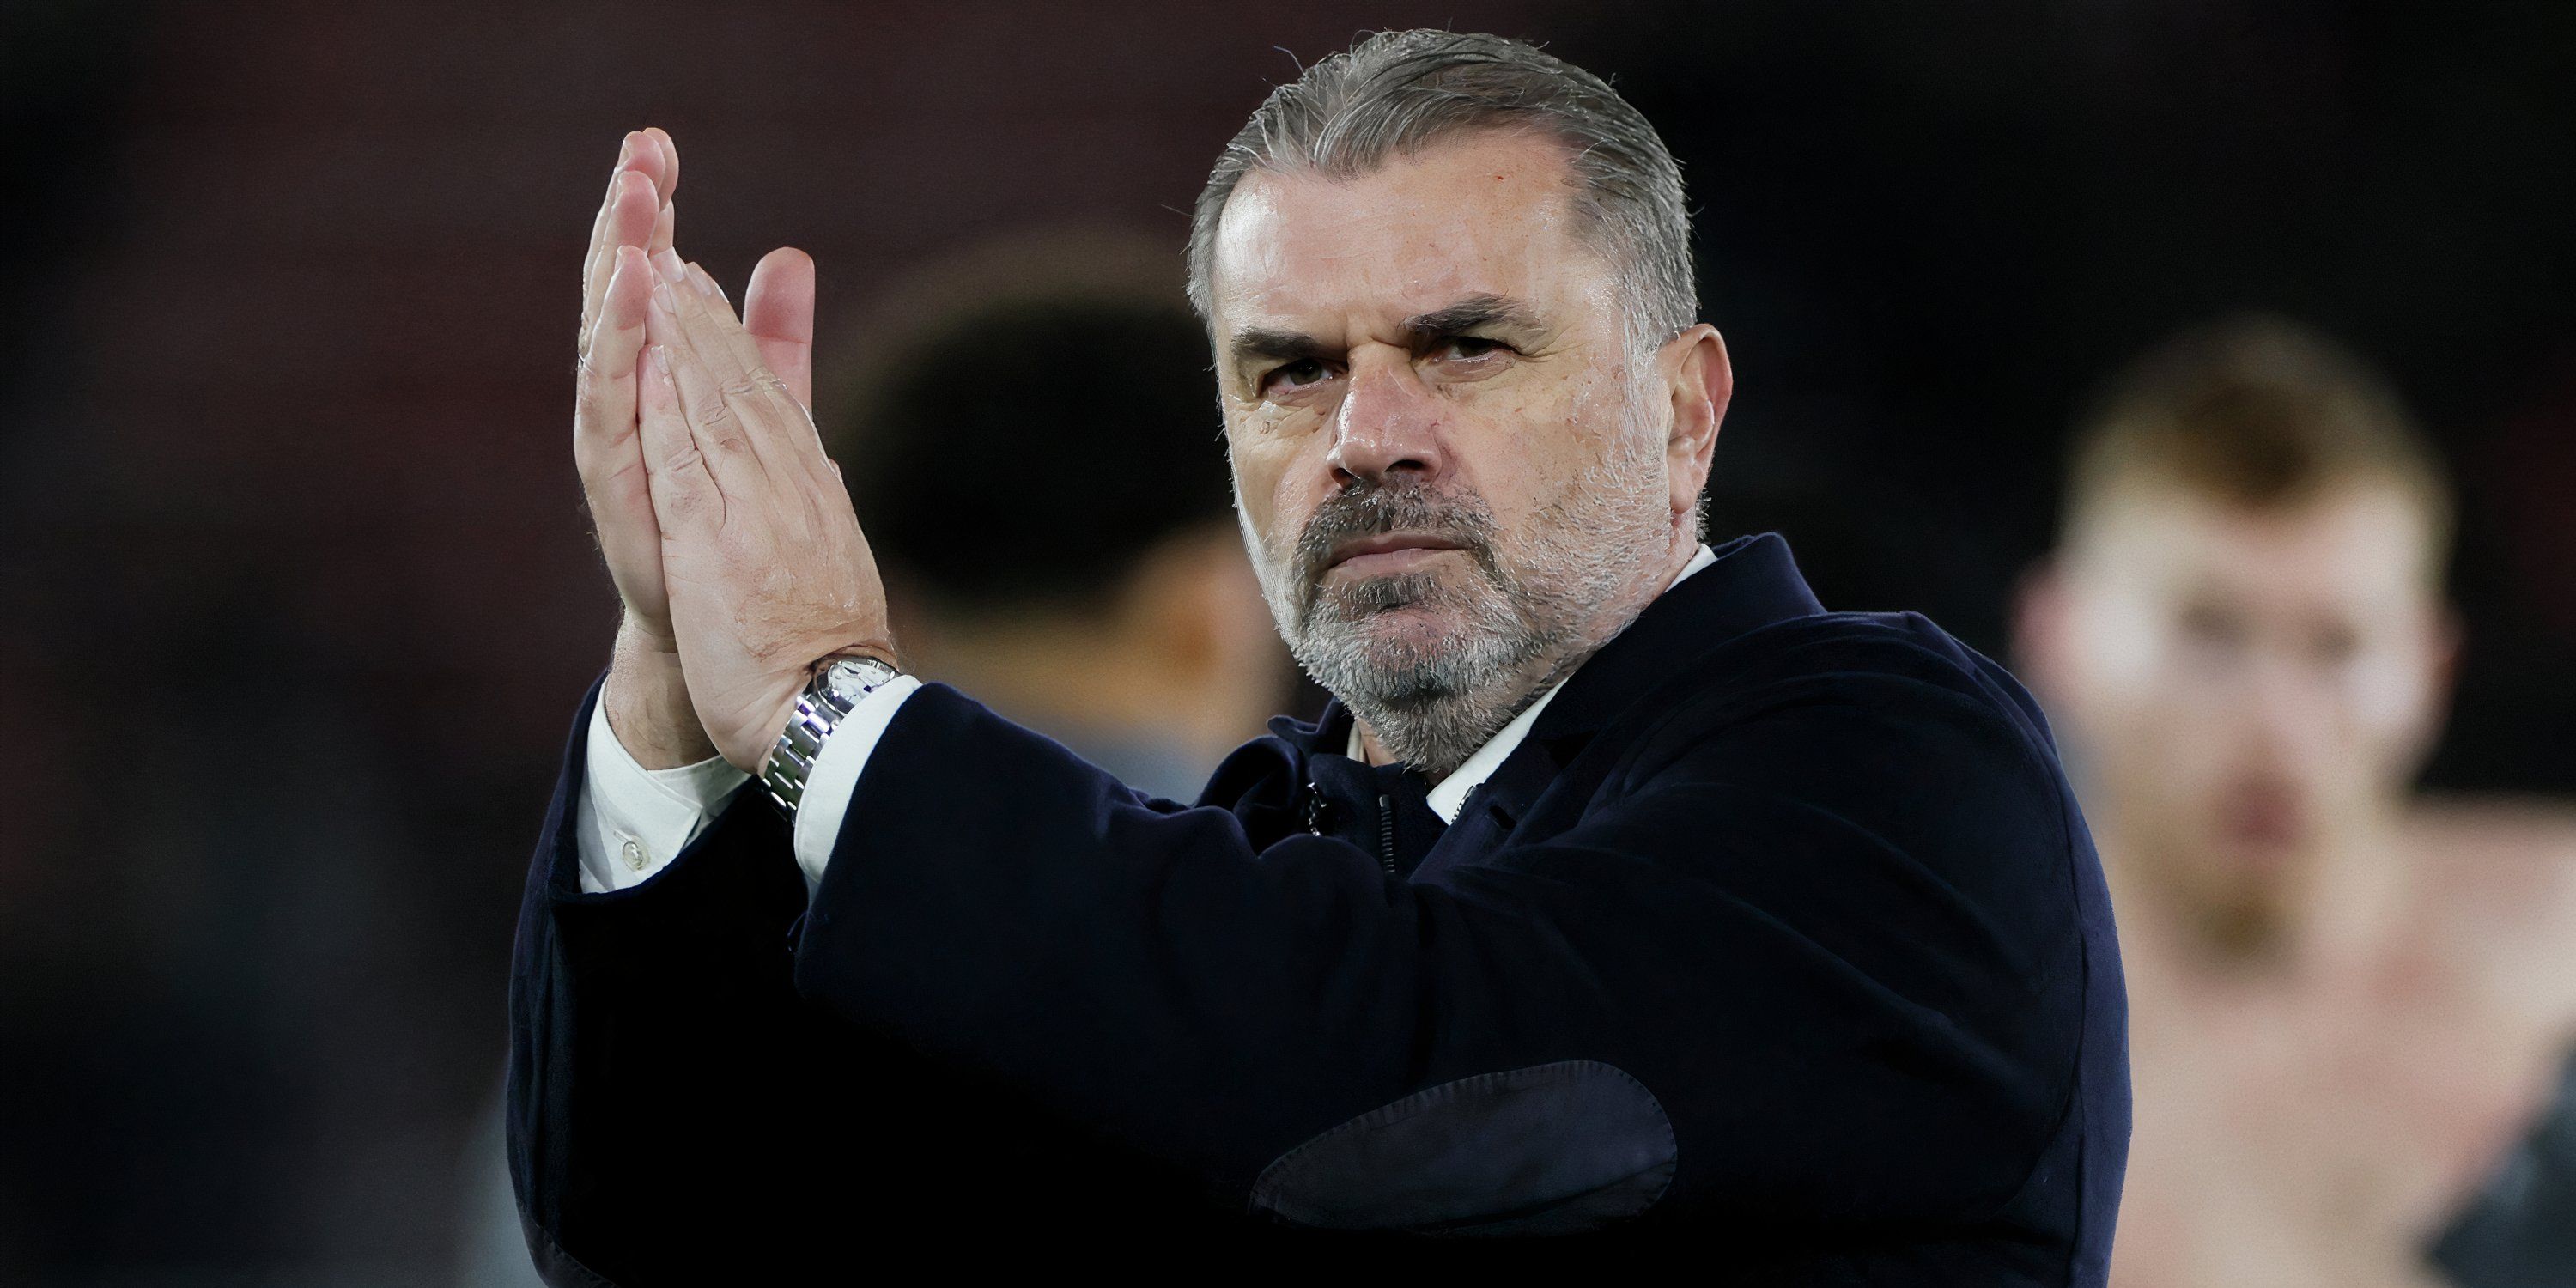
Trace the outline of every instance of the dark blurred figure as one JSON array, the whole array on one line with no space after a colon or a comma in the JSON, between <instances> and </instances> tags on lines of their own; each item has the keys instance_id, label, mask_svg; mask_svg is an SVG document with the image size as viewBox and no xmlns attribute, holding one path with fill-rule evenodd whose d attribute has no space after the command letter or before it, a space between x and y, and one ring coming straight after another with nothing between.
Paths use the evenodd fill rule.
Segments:
<instances>
[{"instance_id":1,"label":"dark blurred figure","mask_svg":"<svg viewBox=\"0 0 2576 1288\"><path fill-rule=\"evenodd\" d=\"M1234 517L1206 336L1181 296L1170 249L1081 235L1000 248L929 274L891 295L858 346L846 394L823 410L823 427L884 566L907 658L923 675L967 689L1010 718L1055 738L1136 788L1188 802L1224 756L1281 708L1292 671L1267 615ZM995 354L1035 355L1025 362L995 363Z\"/></svg>"},{"instance_id":2,"label":"dark blurred figure","mask_svg":"<svg viewBox=\"0 0 2576 1288\"><path fill-rule=\"evenodd\" d=\"M2028 584L2018 625L2023 671L2061 726L2111 881L2129 975L2137 1112L2113 1282L2157 1288L2258 1284L2383 1285L2437 1283L2423 1253L2435 1231L2495 1169L2545 1098L2576 1023L2576 825L2553 807L2421 799L2409 786L2441 723L2458 635L2441 586L2453 516L2442 470L2389 388L2342 349L2285 321L2246 317L2180 337L2133 368L2077 439L2061 549Z\"/></svg>"}]
</instances>

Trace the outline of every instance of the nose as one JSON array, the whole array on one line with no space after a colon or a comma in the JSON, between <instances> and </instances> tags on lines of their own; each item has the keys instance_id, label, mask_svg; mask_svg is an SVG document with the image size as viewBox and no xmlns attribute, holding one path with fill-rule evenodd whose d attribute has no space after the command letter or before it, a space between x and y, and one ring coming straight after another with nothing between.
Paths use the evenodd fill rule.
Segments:
<instances>
[{"instance_id":1,"label":"nose","mask_svg":"<svg viewBox=\"0 0 2576 1288\"><path fill-rule=\"evenodd\" d=\"M2330 752L2340 732L2332 686L2321 679L2302 660L2266 650L2248 669L2248 692L2242 696L2251 723L2265 743L2277 753L2303 760Z\"/></svg>"},{"instance_id":2,"label":"nose","mask_svg":"<svg viewBox=\"0 0 2576 1288\"><path fill-rule=\"evenodd\" d=\"M1337 487L1347 489L1357 482L1380 485L1399 475L1414 475L1417 483L1437 478L1447 466L1440 431L1445 407L1415 372L1408 355L1390 346L1372 346L1351 355L1347 388L1335 414L1332 443L1326 459Z\"/></svg>"}]
</instances>

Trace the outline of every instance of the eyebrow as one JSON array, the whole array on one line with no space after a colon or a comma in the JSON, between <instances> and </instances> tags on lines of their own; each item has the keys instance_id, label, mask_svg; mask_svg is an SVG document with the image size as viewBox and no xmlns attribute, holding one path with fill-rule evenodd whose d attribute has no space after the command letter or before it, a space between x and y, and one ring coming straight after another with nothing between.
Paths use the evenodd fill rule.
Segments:
<instances>
[{"instance_id":1,"label":"eyebrow","mask_svg":"<svg viewBox=\"0 0 2576 1288\"><path fill-rule=\"evenodd\" d=\"M1418 338L1450 336L1483 327L1497 327L1507 329L1535 329L1539 323L1536 311L1520 301L1495 294L1478 294L1439 309L1410 317L1400 327L1405 333Z\"/></svg>"},{"instance_id":2,"label":"eyebrow","mask_svg":"<svg viewBox=\"0 0 2576 1288\"><path fill-rule=\"evenodd\" d=\"M1538 313L1523 302L1504 296L1487 293L1470 296L1438 309L1415 315L1400 323L1399 330L1414 341L1456 335L1481 328L1529 331L1540 328ZM1229 347L1236 361L1256 360L1295 361L1329 355L1327 347L1309 335L1292 331L1253 327L1236 331Z\"/></svg>"},{"instance_id":3,"label":"eyebrow","mask_svg":"<svg viewBox=\"0 0 2576 1288\"><path fill-rule=\"evenodd\" d=\"M1253 359L1292 361L1319 356L1324 353L1324 347L1311 336L1295 332L1262 328L1246 328L1236 333L1231 344L1232 355L1239 361Z\"/></svg>"}]
</instances>

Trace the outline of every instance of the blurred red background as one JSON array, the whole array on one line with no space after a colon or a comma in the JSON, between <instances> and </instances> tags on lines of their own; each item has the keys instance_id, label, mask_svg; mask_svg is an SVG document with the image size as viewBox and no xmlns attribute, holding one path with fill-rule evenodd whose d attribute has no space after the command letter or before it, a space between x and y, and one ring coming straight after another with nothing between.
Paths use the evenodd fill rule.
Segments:
<instances>
[{"instance_id":1,"label":"blurred red background","mask_svg":"<svg viewBox=\"0 0 2576 1288\"><path fill-rule=\"evenodd\" d=\"M1785 529L1833 605L1919 607L1996 653L2011 581L2048 539L2058 440L2086 388L2130 351L2174 326L2254 303L2332 328L2391 371L2450 451L2468 497L2457 583L2471 631L2460 716L2432 772L2444 784L2564 793L2576 786L2576 447L2576 176L2576 9L2299 3L1980 7L1972 13L1776 2L1708 6L1144 5L13 5L4 42L10 216L0 426L0 1279L201 1272L379 1284L446 1275L471 1187L473 1123L498 1085L508 944L528 846L577 697L603 662L614 619L566 454L577 265L621 133L658 123L681 143L680 247L734 285L769 246L802 245L821 263L823 338L912 262L1035 229L1115 228L1182 246L1187 210L1217 150L1269 87L1364 29L1432 23L1524 35L1617 79L1683 156L1702 223L1704 297L1739 358L1739 397L1718 457L1714 530Z\"/></svg>"}]
</instances>

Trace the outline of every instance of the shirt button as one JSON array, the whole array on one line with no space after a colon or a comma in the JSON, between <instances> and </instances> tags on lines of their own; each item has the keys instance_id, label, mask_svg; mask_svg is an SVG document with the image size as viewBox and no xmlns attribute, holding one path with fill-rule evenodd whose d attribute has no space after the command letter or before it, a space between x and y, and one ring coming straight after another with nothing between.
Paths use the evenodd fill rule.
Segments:
<instances>
[{"instance_id":1,"label":"shirt button","mask_svg":"<svg viewBox=\"0 0 2576 1288\"><path fill-rule=\"evenodd\" d=\"M647 865L647 857L643 848L636 839L629 837L624 840L621 853L623 860L630 869L639 871Z\"/></svg>"}]
</instances>

